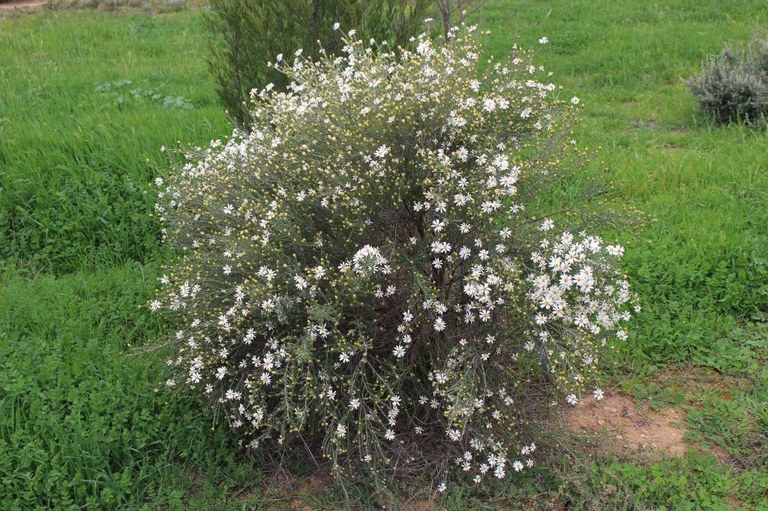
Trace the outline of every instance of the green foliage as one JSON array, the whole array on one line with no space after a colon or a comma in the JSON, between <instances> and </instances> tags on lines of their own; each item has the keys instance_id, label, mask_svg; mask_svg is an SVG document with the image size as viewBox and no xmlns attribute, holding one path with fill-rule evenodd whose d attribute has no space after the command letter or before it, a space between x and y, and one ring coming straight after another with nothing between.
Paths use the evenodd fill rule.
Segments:
<instances>
[{"instance_id":1,"label":"green foliage","mask_svg":"<svg viewBox=\"0 0 768 511\"><path fill-rule=\"evenodd\" d=\"M145 195L155 168L167 165L168 157L159 149L175 146L180 139L197 144L211 139L228 124L220 112L204 62L204 33L197 16L189 12L157 16L108 16L89 11L65 12L57 15L45 14L9 19L0 24L0 77L5 91L0 100L0 257L25 268L59 274L134 261L149 262L157 255L159 227L151 216L151 198ZM32 34L28 37L15 37L19 33Z\"/></svg>"},{"instance_id":2,"label":"green foliage","mask_svg":"<svg viewBox=\"0 0 768 511\"><path fill-rule=\"evenodd\" d=\"M744 470L768 470L768 416L765 411L768 401L768 379L756 382L748 381L742 389L726 389L726 393L714 387L696 396L697 403L686 412L686 421L692 428L692 435L695 439L709 442L731 458L733 465Z\"/></svg>"},{"instance_id":3,"label":"green foliage","mask_svg":"<svg viewBox=\"0 0 768 511\"><path fill-rule=\"evenodd\" d=\"M373 38L380 42L385 40L393 47L406 44L410 38L423 31L422 22L433 0L288 0L277 2L270 0L212 0L206 22L211 42L210 68L217 81L219 96L231 119L242 126L249 124L250 93L253 88L261 89L271 82L280 91L288 84L284 74L267 65L279 55L289 55L301 48L307 58L317 59L321 48L331 55L337 54L342 47L341 32L333 30L334 23L339 23L342 31L356 29L364 40Z\"/></svg>"},{"instance_id":4,"label":"green foliage","mask_svg":"<svg viewBox=\"0 0 768 511\"><path fill-rule=\"evenodd\" d=\"M689 81L689 85L704 112L718 125L733 122L744 122L751 125L765 125L768 112L768 43L763 43L758 51L747 51L737 52L727 48L718 55L709 57L700 76Z\"/></svg>"},{"instance_id":5,"label":"green foliage","mask_svg":"<svg viewBox=\"0 0 768 511\"><path fill-rule=\"evenodd\" d=\"M759 0L680 2L674 4L597 1L488 3L483 11L485 21L493 25L511 23L523 43L532 44L544 33L551 41L540 50L539 57L548 68L556 68L557 80L584 100L585 120L576 130L575 139L589 147L598 148L603 165L592 172L595 179L615 182L618 200L647 214L648 221L634 238L620 238L627 248L625 267L644 307L633 326L634 337L627 347L626 359L638 368L685 360L712 364L716 353L731 349L725 340L733 329L768 310L768 280L764 254L768 253L768 240L757 227L768 224L768 173L768 140L762 133L736 125L714 129L697 107L679 77L695 75L701 55L714 52L734 41L746 41L765 30L768 12ZM501 30L490 34L494 44L487 53L502 54L512 45ZM634 55L632 65L627 64L626 55ZM723 16L739 22L725 24Z\"/></svg>"},{"instance_id":6,"label":"green foliage","mask_svg":"<svg viewBox=\"0 0 768 511\"><path fill-rule=\"evenodd\" d=\"M132 84L132 80L120 80L115 82L106 82L97 86L95 90L107 96L117 104L121 104L130 99L137 100L145 100L159 103L164 107L184 109L192 108L191 102L182 96L170 96L164 95L156 90L152 89L133 88L127 89L126 87Z\"/></svg>"},{"instance_id":7,"label":"green foliage","mask_svg":"<svg viewBox=\"0 0 768 511\"><path fill-rule=\"evenodd\" d=\"M236 469L233 442L221 428L211 428L213 418L188 401L177 399L163 389L161 358L140 348L159 331L158 324L142 306L152 289L140 266L115 267L109 272L58 278L47 276L29 280L9 270L3 275L0 296L0 489L2 509L67 509L80 506L92 509L138 508L145 503L172 500L172 492L161 484L180 459L190 468L209 471L212 484L225 485L218 470Z\"/></svg>"},{"instance_id":8,"label":"green foliage","mask_svg":"<svg viewBox=\"0 0 768 511\"><path fill-rule=\"evenodd\" d=\"M754 506L755 511L768 511L768 470L763 469L761 470L748 470L743 472L738 475L737 480L738 487L736 493L740 501L748 504Z\"/></svg>"},{"instance_id":9,"label":"green foliage","mask_svg":"<svg viewBox=\"0 0 768 511\"><path fill-rule=\"evenodd\" d=\"M448 491L440 502L447 510L484 509L537 510L542 511L565 508L581 511L657 511L732 510L737 495L740 508L766 510L765 492L767 479L763 470L749 470L737 474L729 467L722 464L711 454L701 454L691 450L681 459L670 459L636 456L631 460L610 455L589 456L581 452L572 452L567 455L547 458L540 466L520 478L511 486L498 485L491 491L487 488L461 486Z\"/></svg>"},{"instance_id":10,"label":"green foliage","mask_svg":"<svg viewBox=\"0 0 768 511\"><path fill-rule=\"evenodd\" d=\"M683 460L669 460L646 465L618 462L608 463L604 466L594 463L572 474L564 473L563 499L570 504L568 508L578 510L592 510L611 509L622 510L691 511L702 509L727 511L732 508L727 499L733 485L727 468L717 464L714 457L699 455L691 452Z\"/></svg>"}]
</instances>

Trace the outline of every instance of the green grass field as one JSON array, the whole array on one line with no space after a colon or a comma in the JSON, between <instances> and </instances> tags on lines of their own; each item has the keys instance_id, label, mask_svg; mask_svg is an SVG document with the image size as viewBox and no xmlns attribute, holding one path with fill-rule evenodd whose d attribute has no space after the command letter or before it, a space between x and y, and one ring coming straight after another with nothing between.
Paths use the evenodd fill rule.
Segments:
<instances>
[{"instance_id":1,"label":"green grass field","mask_svg":"<svg viewBox=\"0 0 768 511\"><path fill-rule=\"evenodd\" d=\"M169 154L160 148L202 144L227 135L229 128L206 67L206 38L198 10L64 10L0 17L0 319L0 510L54 509L287 509L306 504L316 509L332 509L340 496L332 486L311 490L283 482L277 492L255 458L241 455L232 437L193 401L164 388L162 348L155 348L164 328L144 307L153 291L163 254L151 210L151 181L169 167ZM443 502L449 509L768 509L768 135L741 127L714 128L703 117L683 81L698 72L703 58L727 45L741 47L768 34L768 5L758 0L678 0L667 2L638 2L634 0L490 0L480 15L484 27L493 30L487 51L501 57L514 43L537 48L537 61L550 70L566 96L582 97L585 115L574 136L594 153L594 163L583 172L599 183L613 183L614 202L644 211L646 220L633 234L613 233L627 246L626 269L645 309L636 319L611 386L654 408L683 407L691 448L684 459L581 455L579 449L551 452L529 476L482 492L468 487L450 491ZM373 506L373 496L351 496L356 507ZM550 44L538 46L539 37L548 36ZM297 461L296 473L308 475Z\"/></svg>"}]
</instances>

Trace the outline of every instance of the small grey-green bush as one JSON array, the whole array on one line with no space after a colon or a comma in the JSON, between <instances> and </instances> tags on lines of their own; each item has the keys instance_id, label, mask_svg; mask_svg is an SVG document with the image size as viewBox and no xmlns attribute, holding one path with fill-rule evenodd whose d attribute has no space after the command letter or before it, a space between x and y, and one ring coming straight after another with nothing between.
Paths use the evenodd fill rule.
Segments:
<instances>
[{"instance_id":1,"label":"small grey-green bush","mask_svg":"<svg viewBox=\"0 0 768 511\"><path fill-rule=\"evenodd\" d=\"M734 51L726 48L718 55L710 56L704 67L701 75L688 81L689 87L698 100L703 110L712 121L719 125L735 122L741 122L755 126L764 126L768 115L768 42L762 44L759 51Z\"/></svg>"}]
</instances>

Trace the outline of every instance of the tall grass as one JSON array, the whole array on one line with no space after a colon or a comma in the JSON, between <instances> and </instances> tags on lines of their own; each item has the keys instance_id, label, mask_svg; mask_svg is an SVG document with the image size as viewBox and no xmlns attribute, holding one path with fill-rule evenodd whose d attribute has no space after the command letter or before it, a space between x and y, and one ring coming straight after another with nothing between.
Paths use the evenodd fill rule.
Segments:
<instances>
[{"instance_id":1,"label":"tall grass","mask_svg":"<svg viewBox=\"0 0 768 511\"><path fill-rule=\"evenodd\" d=\"M188 11L157 16L79 11L10 18L0 25L0 83L4 84L0 100L0 257L15 260L20 266L61 274L86 268L105 267L133 260L149 263L156 255L158 228L151 217L151 204L144 194L154 174L167 165L161 146L175 147L177 143L202 144L229 131L205 65L205 36L197 15Z\"/></svg>"}]
</instances>

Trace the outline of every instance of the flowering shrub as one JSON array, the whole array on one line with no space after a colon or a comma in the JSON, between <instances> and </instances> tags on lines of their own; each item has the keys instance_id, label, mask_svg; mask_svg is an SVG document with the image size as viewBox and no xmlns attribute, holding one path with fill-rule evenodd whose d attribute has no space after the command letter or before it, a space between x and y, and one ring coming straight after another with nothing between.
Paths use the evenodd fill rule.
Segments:
<instances>
[{"instance_id":1,"label":"flowering shrub","mask_svg":"<svg viewBox=\"0 0 768 511\"><path fill-rule=\"evenodd\" d=\"M222 406L228 421L252 448L272 452L303 440L330 459L337 477L351 477L351 467L379 479L403 471L443 471L453 464L475 481L521 471L534 463L535 440L524 429L525 407L542 373L572 405L593 383L603 350L615 339L627 338L622 326L631 298L626 281L612 266L623 250L594 236L555 230L552 220L534 217L525 204L562 175L561 158L571 144L559 140L579 100L558 101L554 84L537 79L542 73L519 48L508 65L492 64L479 73L480 48L472 29L465 29L439 48L423 36L397 55L347 36L342 56L313 62L297 57L291 65L275 63L291 80L288 92L259 91L249 133L235 133L227 143L218 142L162 183L157 209L166 228L165 238L180 254L164 276L159 297L151 306L178 314L181 327L176 335L177 354L169 363L178 371L168 384L196 390Z\"/></svg>"}]
</instances>

